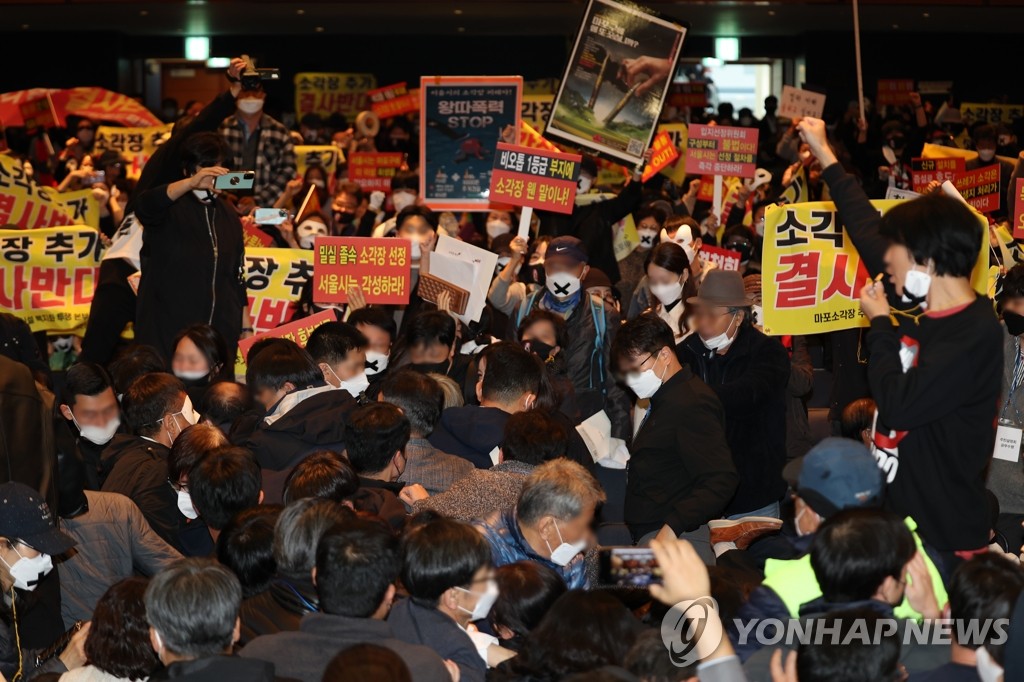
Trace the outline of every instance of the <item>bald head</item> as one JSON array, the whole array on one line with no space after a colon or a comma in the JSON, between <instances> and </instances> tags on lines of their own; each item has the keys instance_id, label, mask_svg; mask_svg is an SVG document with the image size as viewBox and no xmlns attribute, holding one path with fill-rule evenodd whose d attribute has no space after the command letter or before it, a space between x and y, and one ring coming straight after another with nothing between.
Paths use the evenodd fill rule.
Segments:
<instances>
[{"instance_id":1,"label":"bald head","mask_svg":"<svg viewBox=\"0 0 1024 682\"><path fill-rule=\"evenodd\" d=\"M251 399L248 389L243 385L235 382L223 381L211 385L205 395L199 410L203 421L217 427L227 434L235 420L251 408Z\"/></svg>"}]
</instances>

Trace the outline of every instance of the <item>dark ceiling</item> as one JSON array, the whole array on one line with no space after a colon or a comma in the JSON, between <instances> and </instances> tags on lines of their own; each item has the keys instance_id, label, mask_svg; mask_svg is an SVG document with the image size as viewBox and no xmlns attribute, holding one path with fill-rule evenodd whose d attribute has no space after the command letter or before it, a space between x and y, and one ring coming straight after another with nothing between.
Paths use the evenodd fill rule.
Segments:
<instances>
[{"instance_id":1,"label":"dark ceiling","mask_svg":"<svg viewBox=\"0 0 1024 682\"><path fill-rule=\"evenodd\" d=\"M240 2L236 0L170 0L163 2L48 0L0 0L4 26L13 31L116 31L134 36L359 34L382 35L491 35L500 36L569 35L575 30L585 3L578 0L477 0L422 2L379 0L372 2L328 2L317 0L297 0L290 2ZM850 2L672 2L655 0L646 2L666 15L690 22L694 35L744 36L786 36L821 31L851 31L852 17ZM980 2L941 0L937 2L862 0L861 23L864 32L1018 33L1024 22L1024 0L995 0Z\"/></svg>"}]
</instances>

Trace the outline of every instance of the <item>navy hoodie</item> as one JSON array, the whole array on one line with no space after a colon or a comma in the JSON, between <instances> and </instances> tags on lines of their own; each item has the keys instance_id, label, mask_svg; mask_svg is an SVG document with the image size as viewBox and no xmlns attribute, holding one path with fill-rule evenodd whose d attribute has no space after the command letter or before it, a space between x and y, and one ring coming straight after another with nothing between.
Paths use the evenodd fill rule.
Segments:
<instances>
[{"instance_id":1,"label":"navy hoodie","mask_svg":"<svg viewBox=\"0 0 1024 682\"><path fill-rule=\"evenodd\" d=\"M451 407L444 411L440 420L428 440L438 450L467 459L480 469L490 469L494 463L490 456L491 451L502 443L505 425L510 415L499 408L477 406Z\"/></svg>"}]
</instances>

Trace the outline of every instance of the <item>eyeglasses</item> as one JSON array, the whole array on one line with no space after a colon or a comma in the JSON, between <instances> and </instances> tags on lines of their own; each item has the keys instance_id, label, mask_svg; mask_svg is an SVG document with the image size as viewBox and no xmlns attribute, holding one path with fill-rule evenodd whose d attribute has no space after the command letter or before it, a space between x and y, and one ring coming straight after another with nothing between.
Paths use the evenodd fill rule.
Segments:
<instances>
[{"instance_id":1,"label":"eyeglasses","mask_svg":"<svg viewBox=\"0 0 1024 682\"><path fill-rule=\"evenodd\" d=\"M183 492L189 495L189 488L188 484L179 484L175 482L168 478L167 483L177 492Z\"/></svg>"},{"instance_id":2,"label":"eyeglasses","mask_svg":"<svg viewBox=\"0 0 1024 682\"><path fill-rule=\"evenodd\" d=\"M657 355L660 351L651 352L641 361L629 369L620 369L618 373L619 378L623 378L627 375L641 372L643 367L649 360Z\"/></svg>"}]
</instances>

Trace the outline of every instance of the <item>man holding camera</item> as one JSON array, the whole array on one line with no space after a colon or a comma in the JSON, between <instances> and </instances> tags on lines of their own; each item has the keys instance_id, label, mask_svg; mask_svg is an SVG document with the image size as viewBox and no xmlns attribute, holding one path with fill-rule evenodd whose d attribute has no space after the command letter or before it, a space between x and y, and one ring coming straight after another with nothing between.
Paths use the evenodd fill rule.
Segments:
<instances>
[{"instance_id":1,"label":"man holding camera","mask_svg":"<svg viewBox=\"0 0 1024 682\"><path fill-rule=\"evenodd\" d=\"M239 76L242 89L236 100L236 112L222 123L219 131L231 149L227 161L232 171L255 170L255 182L251 191L237 192L239 213L246 215L255 207L271 208L285 190L287 182L296 176L296 160L293 145L287 128L281 123L263 112L266 93L262 84L262 77L270 70L257 70L251 66Z\"/></svg>"}]
</instances>

